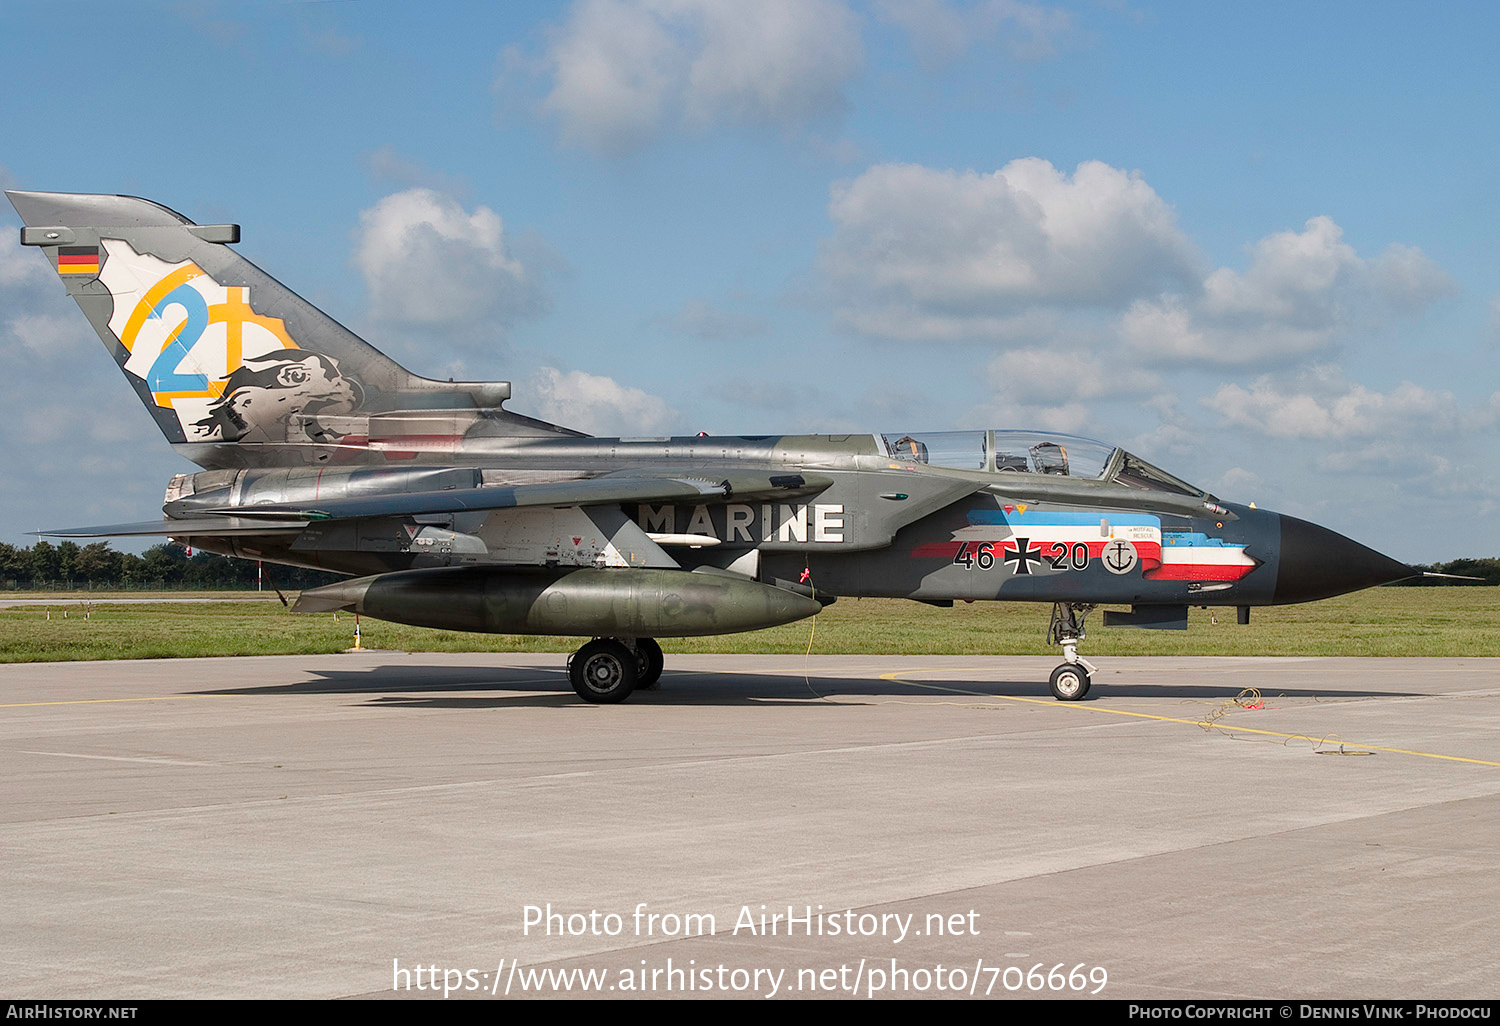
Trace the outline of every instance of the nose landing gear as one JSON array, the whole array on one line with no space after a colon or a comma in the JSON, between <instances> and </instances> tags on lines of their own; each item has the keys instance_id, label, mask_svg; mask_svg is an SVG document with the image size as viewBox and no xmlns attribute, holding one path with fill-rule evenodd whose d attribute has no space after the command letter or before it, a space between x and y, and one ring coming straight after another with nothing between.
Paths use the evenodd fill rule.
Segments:
<instances>
[{"instance_id":1,"label":"nose landing gear","mask_svg":"<svg viewBox=\"0 0 1500 1026\"><path fill-rule=\"evenodd\" d=\"M1085 638L1084 619L1096 607L1092 604L1070 603L1054 603L1048 629L1048 644L1061 644L1065 661L1052 672L1049 684L1052 695L1060 701L1080 701L1086 696L1090 688L1095 667L1077 653L1077 645Z\"/></svg>"}]
</instances>

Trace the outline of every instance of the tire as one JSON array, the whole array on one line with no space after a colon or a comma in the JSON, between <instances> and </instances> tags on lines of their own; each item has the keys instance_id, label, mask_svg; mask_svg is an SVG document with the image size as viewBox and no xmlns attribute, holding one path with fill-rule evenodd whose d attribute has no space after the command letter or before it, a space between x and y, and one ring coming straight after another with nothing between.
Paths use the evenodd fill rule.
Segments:
<instances>
[{"instance_id":1,"label":"tire","mask_svg":"<svg viewBox=\"0 0 1500 1026\"><path fill-rule=\"evenodd\" d=\"M658 687L660 678L664 668L664 655L658 643L653 638L637 638L636 643L636 652L638 659L638 676L635 689L654 689Z\"/></svg>"},{"instance_id":2,"label":"tire","mask_svg":"<svg viewBox=\"0 0 1500 1026\"><path fill-rule=\"evenodd\" d=\"M624 644L613 639L599 639L582 646L568 663L569 678L575 691L585 701L598 704L612 704L624 701L635 689L639 674L637 658Z\"/></svg>"},{"instance_id":3,"label":"tire","mask_svg":"<svg viewBox=\"0 0 1500 1026\"><path fill-rule=\"evenodd\" d=\"M1051 692L1058 701L1080 701L1087 695L1091 685L1091 677L1082 666L1064 663L1056 668L1051 675L1049 683Z\"/></svg>"}]
</instances>

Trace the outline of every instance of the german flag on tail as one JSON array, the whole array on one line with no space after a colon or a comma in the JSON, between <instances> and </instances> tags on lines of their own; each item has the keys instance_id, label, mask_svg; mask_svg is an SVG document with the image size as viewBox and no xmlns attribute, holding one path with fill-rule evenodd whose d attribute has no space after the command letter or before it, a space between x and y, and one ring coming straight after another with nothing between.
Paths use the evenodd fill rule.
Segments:
<instances>
[{"instance_id":1,"label":"german flag on tail","mask_svg":"<svg viewBox=\"0 0 1500 1026\"><path fill-rule=\"evenodd\" d=\"M60 274L86 274L98 276L99 268L99 246L64 246L58 248L57 269Z\"/></svg>"}]
</instances>

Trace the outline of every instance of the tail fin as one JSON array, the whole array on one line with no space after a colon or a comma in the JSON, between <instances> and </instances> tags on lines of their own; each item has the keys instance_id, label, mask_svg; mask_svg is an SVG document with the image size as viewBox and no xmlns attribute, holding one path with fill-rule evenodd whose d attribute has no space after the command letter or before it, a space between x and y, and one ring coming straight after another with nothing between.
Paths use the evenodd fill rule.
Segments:
<instances>
[{"instance_id":1,"label":"tail fin","mask_svg":"<svg viewBox=\"0 0 1500 1026\"><path fill-rule=\"evenodd\" d=\"M228 247L239 240L238 225L198 225L164 206L136 197L7 191L24 224L21 243L41 248L169 441L186 456L205 467L383 461L397 454L452 451L472 431L502 435L575 434L502 409L511 392L509 382L439 382L413 375Z\"/></svg>"}]
</instances>

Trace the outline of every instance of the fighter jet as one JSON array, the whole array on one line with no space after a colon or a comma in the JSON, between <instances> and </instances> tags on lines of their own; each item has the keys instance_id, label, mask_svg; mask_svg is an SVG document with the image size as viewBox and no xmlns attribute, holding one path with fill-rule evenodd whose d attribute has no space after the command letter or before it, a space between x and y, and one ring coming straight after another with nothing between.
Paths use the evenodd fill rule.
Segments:
<instances>
[{"instance_id":1,"label":"fighter jet","mask_svg":"<svg viewBox=\"0 0 1500 1026\"><path fill-rule=\"evenodd\" d=\"M22 220L21 241L44 254L173 448L203 470L171 478L161 521L42 532L57 537L170 537L222 554L356 575L300 594L298 611L345 610L401 623L455 630L591 637L568 661L571 684L584 701L613 704L658 681L665 661L656 639L749 631L807 618L838 597L882 596L951 607L954 601L1001 600L1052 604L1048 636L1063 652L1049 687L1059 701L1084 699L1096 668L1078 653L1087 614L1101 604L1130 606L1102 614L1105 625L1185 630L1188 606L1235 606L1242 624L1253 606L1316 600L1413 576L1419 571L1314 523L1221 499L1114 445L1083 438L1016 430L598 438L506 410L509 382L443 382L413 375L230 248L241 239L238 225L200 225L157 203L134 197L9 191Z\"/></svg>"}]
</instances>

